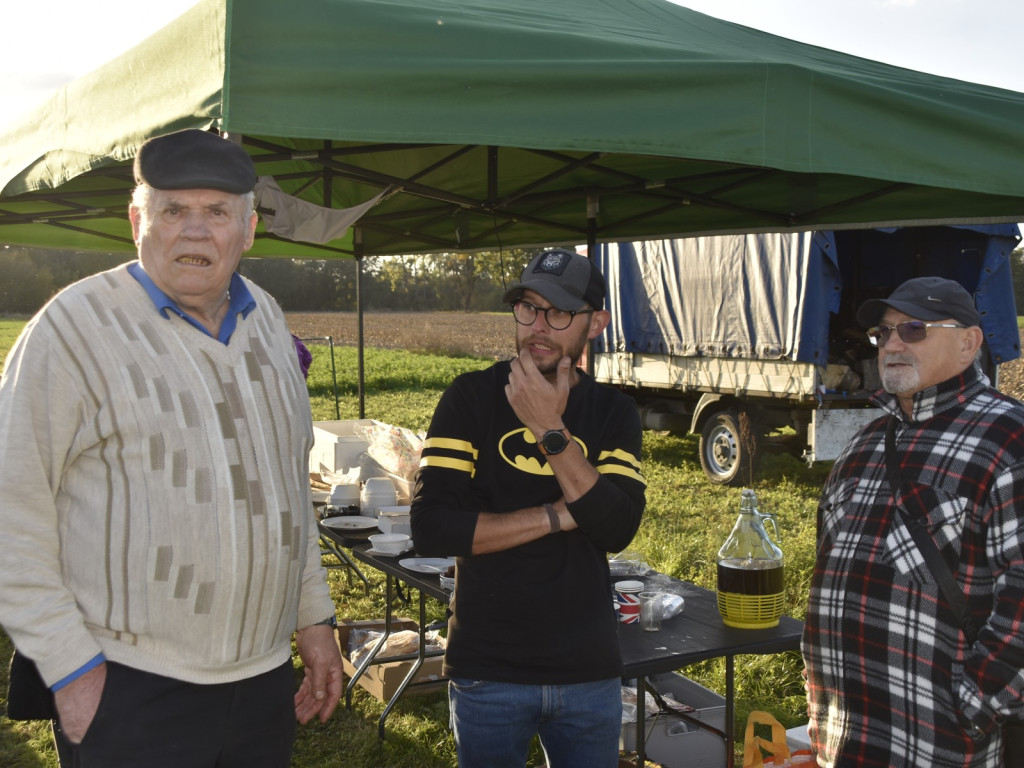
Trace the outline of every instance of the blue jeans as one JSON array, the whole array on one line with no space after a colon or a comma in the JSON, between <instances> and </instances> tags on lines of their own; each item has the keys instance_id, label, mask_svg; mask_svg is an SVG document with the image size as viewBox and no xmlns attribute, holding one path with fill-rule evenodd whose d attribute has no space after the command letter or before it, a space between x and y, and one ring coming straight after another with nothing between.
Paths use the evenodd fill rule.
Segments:
<instances>
[{"instance_id":1,"label":"blue jeans","mask_svg":"<svg viewBox=\"0 0 1024 768\"><path fill-rule=\"evenodd\" d=\"M562 685L530 685L452 678L449 687L450 708L460 768L524 768L532 735L538 734L550 768L613 768L617 767L621 716L621 682L619 678L589 683Z\"/></svg>"}]
</instances>

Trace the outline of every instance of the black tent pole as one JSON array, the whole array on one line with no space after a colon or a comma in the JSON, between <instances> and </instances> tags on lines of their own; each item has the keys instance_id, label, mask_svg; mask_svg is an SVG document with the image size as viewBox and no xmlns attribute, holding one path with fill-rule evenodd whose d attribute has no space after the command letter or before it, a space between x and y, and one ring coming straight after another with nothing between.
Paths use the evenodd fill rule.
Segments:
<instances>
[{"instance_id":1,"label":"black tent pole","mask_svg":"<svg viewBox=\"0 0 1024 768\"><path fill-rule=\"evenodd\" d=\"M361 227L355 226L353 230L353 242L356 265L355 283L357 312L357 364L359 419L365 419L364 367L364 338L362 288L362 266L364 258Z\"/></svg>"},{"instance_id":2,"label":"black tent pole","mask_svg":"<svg viewBox=\"0 0 1024 768\"><path fill-rule=\"evenodd\" d=\"M586 212L587 214L587 257L593 261L596 257L596 250L597 214L599 210L599 198L595 196L588 196ZM594 371L594 341L592 338L588 343L587 357L585 370L593 377Z\"/></svg>"}]
</instances>

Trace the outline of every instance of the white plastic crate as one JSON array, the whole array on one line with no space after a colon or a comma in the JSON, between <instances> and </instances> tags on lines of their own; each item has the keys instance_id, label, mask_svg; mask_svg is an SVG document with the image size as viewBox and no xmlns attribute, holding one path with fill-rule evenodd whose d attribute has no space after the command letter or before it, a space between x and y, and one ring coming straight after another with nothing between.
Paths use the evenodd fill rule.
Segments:
<instances>
[{"instance_id":1,"label":"white plastic crate","mask_svg":"<svg viewBox=\"0 0 1024 768\"><path fill-rule=\"evenodd\" d=\"M720 768L725 765L726 747L725 740L713 733L673 715L659 714L645 718L645 751L647 758L669 768ZM690 716L721 731L725 731L725 698L678 673L666 673L648 677L647 684L664 696L669 693L676 701L694 708ZM620 736L620 748L629 751L636 751L636 722L622 724Z\"/></svg>"}]
</instances>

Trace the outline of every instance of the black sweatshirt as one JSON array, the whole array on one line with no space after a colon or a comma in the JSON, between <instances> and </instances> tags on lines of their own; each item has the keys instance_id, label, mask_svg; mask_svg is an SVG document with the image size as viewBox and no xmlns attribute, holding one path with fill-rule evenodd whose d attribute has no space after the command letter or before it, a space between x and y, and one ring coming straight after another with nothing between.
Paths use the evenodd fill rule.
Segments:
<instances>
[{"instance_id":1,"label":"black sweatshirt","mask_svg":"<svg viewBox=\"0 0 1024 768\"><path fill-rule=\"evenodd\" d=\"M568 684L612 678L622 674L606 553L626 549L638 529L645 504L645 482L640 474L641 426L633 400L578 371L580 379L570 392L563 422L601 476L588 494L568 505L579 529L551 534L515 548L484 555L470 556L478 512L507 512L558 500L563 493L529 431L517 418L504 393L511 365L503 361L488 369L459 376L441 398L424 444L412 507L412 532L417 553L426 556L457 556L456 590L451 606L445 674L453 677L533 684Z\"/></svg>"}]
</instances>

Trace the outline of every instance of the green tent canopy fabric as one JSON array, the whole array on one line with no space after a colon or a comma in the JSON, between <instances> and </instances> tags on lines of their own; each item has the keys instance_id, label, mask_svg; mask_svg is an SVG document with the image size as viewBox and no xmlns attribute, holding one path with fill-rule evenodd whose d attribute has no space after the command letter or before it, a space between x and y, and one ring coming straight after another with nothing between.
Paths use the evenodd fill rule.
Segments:
<instances>
[{"instance_id":1,"label":"green tent canopy fabric","mask_svg":"<svg viewBox=\"0 0 1024 768\"><path fill-rule=\"evenodd\" d=\"M962 222L1024 221L1024 94L906 70L796 42L712 18L662 0L205 0L129 52L68 86L0 138L0 243L91 250L132 250L126 207L132 183L130 162L145 138L185 128L214 128L237 139L284 192L319 206L350 209L388 191L346 234L325 244L292 243L261 229L251 255L325 258L367 254L421 253L703 234Z\"/></svg>"}]
</instances>

